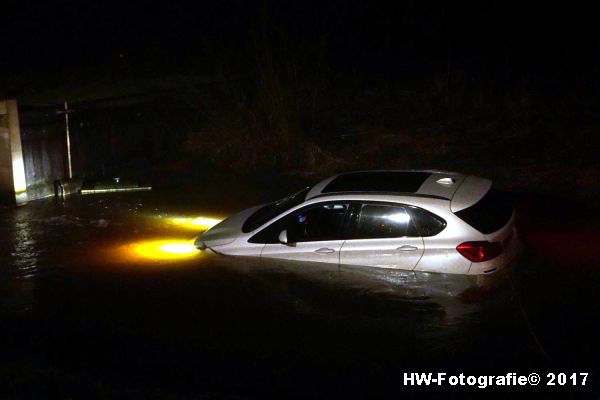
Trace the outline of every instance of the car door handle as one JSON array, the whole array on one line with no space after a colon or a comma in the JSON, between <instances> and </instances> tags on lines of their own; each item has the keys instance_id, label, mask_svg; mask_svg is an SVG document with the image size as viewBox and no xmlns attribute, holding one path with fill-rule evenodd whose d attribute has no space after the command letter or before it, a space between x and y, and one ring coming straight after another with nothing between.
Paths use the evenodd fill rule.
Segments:
<instances>
[{"instance_id":1,"label":"car door handle","mask_svg":"<svg viewBox=\"0 0 600 400\"><path fill-rule=\"evenodd\" d=\"M316 253L323 254L330 254L335 252L335 250L330 248L322 248L315 250Z\"/></svg>"},{"instance_id":2,"label":"car door handle","mask_svg":"<svg viewBox=\"0 0 600 400\"><path fill-rule=\"evenodd\" d=\"M418 249L417 247L408 245L405 245L398 247L397 250L402 251L414 251Z\"/></svg>"}]
</instances>

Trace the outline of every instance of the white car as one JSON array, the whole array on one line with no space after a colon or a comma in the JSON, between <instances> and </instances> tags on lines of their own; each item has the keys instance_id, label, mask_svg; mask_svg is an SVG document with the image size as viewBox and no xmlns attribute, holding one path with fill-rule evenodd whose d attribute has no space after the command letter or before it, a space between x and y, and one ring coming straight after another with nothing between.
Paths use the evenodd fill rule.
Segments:
<instances>
[{"instance_id":1,"label":"white car","mask_svg":"<svg viewBox=\"0 0 600 400\"><path fill-rule=\"evenodd\" d=\"M324 180L314 186L272 203L251 208L231 216L197 237L195 244L198 249L210 249L219 254L238 256L250 256L291 260L433 272L476 275L493 273L506 267L516 257L519 247L515 229L513 208L503 195L492 188L492 182L487 179L450 172L416 170L363 171L340 174Z\"/></svg>"}]
</instances>

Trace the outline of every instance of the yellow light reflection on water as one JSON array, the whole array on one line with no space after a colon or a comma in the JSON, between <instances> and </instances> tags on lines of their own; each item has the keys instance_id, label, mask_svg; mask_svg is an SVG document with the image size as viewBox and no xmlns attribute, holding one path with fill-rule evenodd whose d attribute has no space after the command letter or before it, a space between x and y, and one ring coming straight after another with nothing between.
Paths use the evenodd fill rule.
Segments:
<instances>
[{"instance_id":1,"label":"yellow light reflection on water","mask_svg":"<svg viewBox=\"0 0 600 400\"><path fill-rule=\"evenodd\" d=\"M183 228L195 230L197 231L202 230L206 230L221 222L221 219L214 218L201 216L199 217L187 217L167 218L168 221L173 224Z\"/></svg>"},{"instance_id":2,"label":"yellow light reflection on water","mask_svg":"<svg viewBox=\"0 0 600 400\"><path fill-rule=\"evenodd\" d=\"M171 260L181 260L188 259L199 256L202 252L193 245L193 240L162 239L156 240L140 241L126 246L125 250L129 258L145 260L156 260L160 261Z\"/></svg>"},{"instance_id":3,"label":"yellow light reflection on water","mask_svg":"<svg viewBox=\"0 0 600 400\"><path fill-rule=\"evenodd\" d=\"M175 265L182 266L195 265L194 260L202 258L207 255L206 251L198 250L194 245L195 238L191 238L186 234L181 237L182 231L193 230L195 234L209 229L219 223L221 219L206 216L184 217L163 217L154 215L145 217L150 224L141 224L141 230L146 234L150 233L154 236L136 240L128 243L122 243L98 249L98 255L99 259L111 264L130 265L138 267L142 265L152 268L165 266L170 268Z\"/></svg>"},{"instance_id":4,"label":"yellow light reflection on water","mask_svg":"<svg viewBox=\"0 0 600 400\"><path fill-rule=\"evenodd\" d=\"M209 252L196 249L194 245L194 239L177 237L157 237L135 240L128 243L115 244L97 248L94 249L94 261L107 265L148 269L166 269L194 267L198 266L198 262L207 256Z\"/></svg>"}]
</instances>

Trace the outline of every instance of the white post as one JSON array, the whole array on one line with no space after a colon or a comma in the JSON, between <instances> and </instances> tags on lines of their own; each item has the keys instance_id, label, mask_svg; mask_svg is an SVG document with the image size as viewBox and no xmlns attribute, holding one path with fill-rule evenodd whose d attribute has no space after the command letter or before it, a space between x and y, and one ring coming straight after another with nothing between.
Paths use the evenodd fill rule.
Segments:
<instances>
[{"instance_id":1,"label":"white post","mask_svg":"<svg viewBox=\"0 0 600 400\"><path fill-rule=\"evenodd\" d=\"M73 175L72 172L71 149L70 139L69 120L69 113L67 101L65 101L64 104L65 123L66 129L66 138L67 150L68 172L68 179L72 179Z\"/></svg>"}]
</instances>

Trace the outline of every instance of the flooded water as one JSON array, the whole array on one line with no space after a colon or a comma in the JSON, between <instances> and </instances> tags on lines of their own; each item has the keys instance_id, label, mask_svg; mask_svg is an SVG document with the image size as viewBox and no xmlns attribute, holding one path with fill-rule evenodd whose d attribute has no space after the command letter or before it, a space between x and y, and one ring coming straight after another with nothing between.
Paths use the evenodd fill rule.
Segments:
<instances>
[{"instance_id":1,"label":"flooded water","mask_svg":"<svg viewBox=\"0 0 600 400\"><path fill-rule=\"evenodd\" d=\"M225 204L217 194L192 198L175 193L148 192L69 197L63 203L50 198L18 208L0 208L0 391L10 397L99 398L260 397L266 395L319 395L370 396L400 393L403 372L461 372L503 374L510 372L592 372L587 390L598 390L598 290L600 286L600 263L595 252L581 249L579 225L551 224L552 213L524 204L523 240L528 249L509 274L480 278L399 271L225 257L195 250L190 244L197 233L236 210L252 205L254 197L240 196ZM598 226L586 221L587 239L594 241ZM564 246L572 246L576 253L571 260Z\"/></svg>"}]
</instances>

